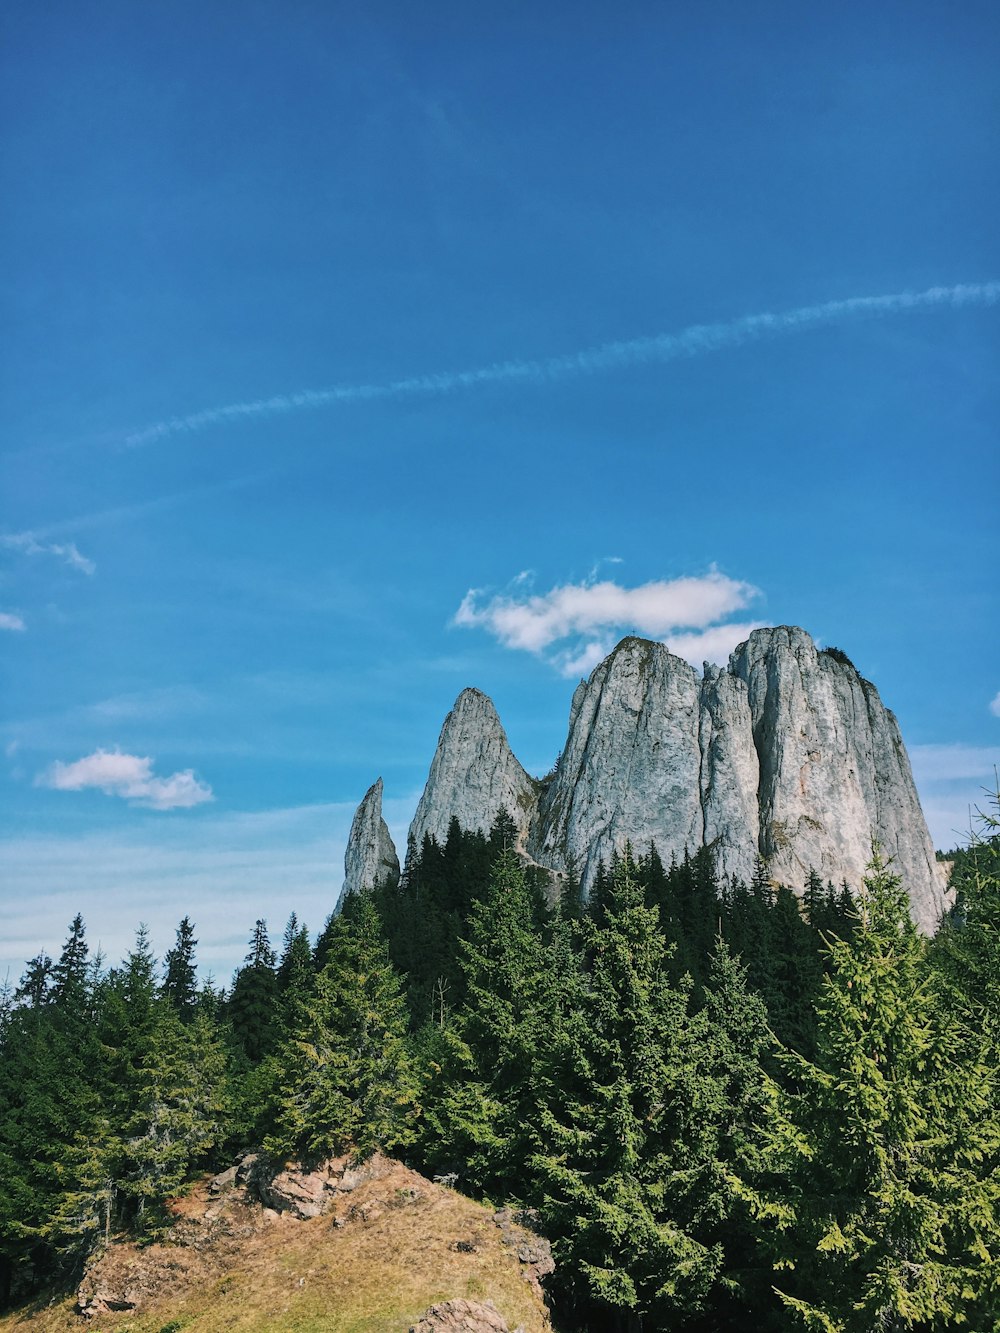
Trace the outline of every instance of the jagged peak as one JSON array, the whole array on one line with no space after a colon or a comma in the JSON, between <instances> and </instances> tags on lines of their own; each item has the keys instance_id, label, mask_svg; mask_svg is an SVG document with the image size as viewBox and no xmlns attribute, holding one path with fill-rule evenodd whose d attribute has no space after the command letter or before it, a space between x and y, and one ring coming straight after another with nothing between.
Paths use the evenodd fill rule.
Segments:
<instances>
[{"instance_id":1,"label":"jagged peak","mask_svg":"<svg viewBox=\"0 0 1000 1333\"><path fill-rule=\"evenodd\" d=\"M538 803L534 782L515 756L492 699L474 686L461 690L442 727L424 792L419 802L408 835L408 857L418 850L427 834L443 842L452 816L463 828L488 831L501 808L512 816L523 839Z\"/></svg>"},{"instance_id":2,"label":"jagged peak","mask_svg":"<svg viewBox=\"0 0 1000 1333\"><path fill-rule=\"evenodd\" d=\"M380 775L366 792L354 815L345 853L345 877L338 905L350 894L374 887L389 880L398 881L400 867L394 843L382 814L383 780Z\"/></svg>"},{"instance_id":3,"label":"jagged peak","mask_svg":"<svg viewBox=\"0 0 1000 1333\"><path fill-rule=\"evenodd\" d=\"M454 703L446 721L456 715L462 715L469 711L484 712L501 726L496 707L491 697L484 692L473 686L467 686L460 691Z\"/></svg>"}]
</instances>

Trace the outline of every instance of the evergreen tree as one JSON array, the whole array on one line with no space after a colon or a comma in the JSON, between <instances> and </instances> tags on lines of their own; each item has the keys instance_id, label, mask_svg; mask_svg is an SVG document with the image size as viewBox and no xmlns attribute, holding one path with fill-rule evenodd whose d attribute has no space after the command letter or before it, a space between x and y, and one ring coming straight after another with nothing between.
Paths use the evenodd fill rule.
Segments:
<instances>
[{"instance_id":1,"label":"evergreen tree","mask_svg":"<svg viewBox=\"0 0 1000 1333\"><path fill-rule=\"evenodd\" d=\"M167 951L164 960L164 976L161 989L161 993L184 1023L192 1021L197 1008L198 998L195 952L197 941L194 937L194 927L186 915L178 926L174 948Z\"/></svg>"},{"instance_id":2,"label":"evergreen tree","mask_svg":"<svg viewBox=\"0 0 1000 1333\"><path fill-rule=\"evenodd\" d=\"M688 992L669 983L667 950L654 910L645 905L630 856L618 859L601 905L600 920L583 923L590 980L574 1029L576 1047L562 1103L541 1108L541 1147L533 1162L543 1217L564 1273L579 1273L592 1318L614 1319L637 1328L643 1317L665 1320L698 1307L714 1280L721 1261L720 1247L700 1243L678 1222L666 1182L688 1167L690 1108L698 1103L697 1072L687 1021Z\"/></svg>"},{"instance_id":3,"label":"evergreen tree","mask_svg":"<svg viewBox=\"0 0 1000 1333\"><path fill-rule=\"evenodd\" d=\"M1000 1136L990 1102L994 1070L972 1057L925 964L924 947L910 919L906 894L876 853L871 865L852 941L831 940L832 967L820 997L816 1063L790 1053L784 1057L791 1087L768 1086L772 1105L767 1152L770 1180L761 1189L744 1191L771 1232L782 1300L803 1327L836 1333L948 1327L967 1320L972 1309L997 1317L995 1298L1000 1237L1000 1185L995 1168Z\"/></svg>"},{"instance_id":4,"label":"evergreen tree","mask_svg":"<svg viewBox=\"0 0 1000 1333\"><path fill-rule=\"evenodd\" d=\"M208 1152L221 1137L224 1094L225 1053L209 1019L199 1014L186 1025L168 1005L157 1003L152 1030L153 1044L145 1059L131 1071L133 1088L116 1160L117 1187L131 1203L139 1235L155 1235L167 1221L163 1205L187 1180L193 1170L206 1163Z\"/></svg>"},{"instance_id":5,"label":"evergreen tree","mask_svg":"<svg viewBox=\"0 0 1000 1333\"><path fill-rule=\"evenodd\" d=\"M277 981L275 971L276 957L270 944L265 920L257 919L250 941L250 950L235 977L227 1008L235 1049L251 1064L258 1063L273 1047L275 1035L274 1024Z\"/></svg>"},{"instance_id":6,"label":"evergreen tree","mask_svg":"<svg viewBox=\"0 0 1000 1333\"><path fill-rule=\"evenodd\" d=\"M436 1034L425 1034L422 1044L428 1076L420 1147L428 1161L437 1166L452 1165L459 1169L465 1186L524 1198L526 1166L538 1095L535 1066L548 1034L547 994L552 975L525 872L513 850L505 850L494 864L487 896L472 905L467 938L461 944L467 998L455 1024Z\"/></svg>"},{"instance_id":7,"label":"evergreen tree","mask_svg":"<svg viewBox=\"0 0 1000 1333\"><path fill-rule=\"evenodd\" d=\"M775 892L769 916L767 933L770 962L765 974L768 989L764 995L772 1029L780 1042L810 1058L815 1052L815 1013L813 1004L822 975L815 933L803 918L797 898L790 888L781 885Z\"/></svg>"},{"instance_id":8,"label":"evergreen tree","mask_svg":"<svg viewBox=\"0 0 1000 1333\"><path fill-rule=\"evenodd\" d=\"M760 1258L751 1213L735 1185L740 1178L757 1178L769 1111L763 1063L774 1041L764 1000L749 988L746 969L732 954L720 936L716 938L704 994L704 1005L691 1021L691 1040L699 1073L682 1138L687 1147L686 1163L667 1181L673 1210L698 1242L723 1252L714 1287L705 1297L705 1309L677 1328L739 1328L748 1310L752 1310L756 1327L781 1329L772 1292L770 1271Z\"/></svg>"},{"instance_id":9,"label":"evergreen tree","mask_svg":"<svg viewBox=\"0 0 1000 1333\"><path fill-rule=\"evenodd\" d=\"M54 1274L67 1275L78 1264L85 1246L69 1200L80 1184L77 1171L80 1145L99 1139L99 1098L97 1088L100 1054L95 1031L97 984L90 966L83 919L76 915L58 962L50 974L41 955L30 964L17 994L28 1002L13 1010L3 1028L0 1050L0 1290L10 1295L29 1290L34 1283Z\"/></svg>"},{"instance_id":10,"label":"evergreen tree","mask_svg":"<svg viewBox=\"0 0 1000 1333\"><path fill-rule=\"evenodd\" d=\"M276 994L277 998L276 1017L279 1031L284 1035L294 1026L300 1011L314 991L315 977L308 931L305 925L299 923L293 911L286 926L283 943L283 949L276 976Z\"/></svg>"},{"instance_id":11,"label":"evergreen tree","mask_svg":"<svg viewBox=\"0 0 1000 1333\"><path fill-rule=\"evenodd\" d=\"M287 1038L277 1056L283 1074L272 1107L274 1130L264 1146L273 1156L315 1163L347 1150L361 1157L378 1148L399 1147L411 1138L416 1086L406 1039L407 1016L399 979L391 963L371 893L359 894L350 915L338 918L332 932L327 960L317 979L315 995L303 1005L298 1026Z\"/></svg>"}]
</instances>

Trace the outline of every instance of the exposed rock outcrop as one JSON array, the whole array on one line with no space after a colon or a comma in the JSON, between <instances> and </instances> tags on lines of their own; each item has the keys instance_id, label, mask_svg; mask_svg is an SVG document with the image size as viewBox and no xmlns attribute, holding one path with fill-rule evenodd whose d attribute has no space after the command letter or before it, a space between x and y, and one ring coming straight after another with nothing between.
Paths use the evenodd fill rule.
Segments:
<instances>
[{"instance_id":1,"label":"exposed rock outcrop","mask_svg":"<svg viewBox=\"0 0 1000 1333\"><path fill-rule=\"evenodd\" d=\"M590 888L599 863L630 841L637 852L647 850L653 842L664 855L702 845L704 830L700 791L699 681L695 670L660 644L633 637L625 639L592 673L582 693L574 694L571 730L529 844L535 860L561 870L573 863L585 891Z\"/></svg>"},{"instance_id":2,"label":"exposed rock outcrop","mask_svg":"<svg viewBox=\"0 0 1000 1333\"><path fill-rule=\"evenodd\" d=\"M488 833L498 813L505 809L513 818L523 843L537 807L535 784L514 756L492 701L477 689L463 689L443 725L427 783L408 833L408 856L419 850L427 833L443 844L451 818L456 818L463 828Z\"/></svg>"},{"instance_id":3,"label":"exposed rock outcrop","mask_svg":"<svg viewBox=\"0 0 1000 1333\"><path fill-rule=\"evenodd\" d=\"M759 849L758 792L760 765L754 743L747 687L742 679L706 662L701 687L699 740L701 755L701 801L704 820L704 840L714 851L718 873L725 878L733 874L748 883L752 880Z\"/></svg>"},{"instance_id":4,"label":"exposed rock outcrop","mask_svg":"<svg viewBox=\"0 0 1000 1333\"><path fill-rule=\"evenodd\" d=\"M510 1333L509 1326L491 1300L480 1302L458 1298L433 1305L416 1324L411 1326L409 1333Z\"/></svg>"},{"instance_id":5,"label":"exposed rock outcrop","mask_svg":"<svg viewBox=\"0 0 1000 1333\"><path fill-rule=\"evenodd\" d=\"M934 929L944 904L943 885L895 716L882 705L877 689L840 656L818 651L809 635L794 627L756 630L731 656L730 671L747 685L755 748L760 759L759 806L759 846L776 880L799 886L812 866L824 878L859 886L875 838L907 886L917 921L925 931Z\"/></svg>"},{"instance_id":6,"label":"exposed rock outcrop","mask_svg":"<svg viewBox=\"0 0 1000 1333\"><path fill-rule=\"evenodd\" d=\"M291 1164L274 1173L263 1156L251 1155L212 1179L206 1178L167 1205L174 1219L168 1232L151 1244L114 1240L94 1253L77 1289L74 1314L45 1327L85 1327L77 1315L103 1330L115 1314L137 1315L144 1328L178 1328L189 1323L247 1327L246 1311L254 1310L254 1328L302 1327L315 1325L317 1309L334 1309L344 1324L359 1325L377 1308L390 1328L407 1328L420 1309L428 1311L416 1326L421 1330L463 1330L467 1333L544 1333L551 1328L538 1282L552 1267L548 1243L533 1233L526 1215L498 1215L455 1191L440 1187L396 1161L377 1154L363 1162L342 1156L307 1172ZM483 1303L439 1300L442 1293L483 1291Z\"/></svg>"},{"instance_id":7,"label":"exposed rock outcrop","mask_svg":"<svg viewBox=\"0 0 1000 1333\"><path fill-rule=\"evenodd\" d=\"M352 893L372 888L387 882L398 883L400 867L395 847L382 814L383 781L380 776L366 793L354 816L345 855L345 877L341 895L341 901Z\"/></svg>"},{"instance_id":8,"label":"exposed rock outcrop","mask_svg":"<svg viewBox=\"0 0 1000 1333\"><path fill-rule=\"evenodd\" d=\"M757 856L765 857L772 879L801 891L811 868L825 879L859 888L875 838L903 878L920 928L933 932L945 904L944 879L936 862L896 719L843 654L819 650L801 628L756 629L723 668L707 665L703 677L659 643L628 637L573 692L567 743L550 782L533 782L514 757L490 699L476 690L463 690L445 724L409 837L410 856L428 832L442 841L453 816L463 828L488 830L501 808L514 816L521 852L557 874L573 866L587 891L601 862L630 843L638 855L654 844L664 862L709 844L722 875L751 880Z\"/></svg>"}]
</instances>

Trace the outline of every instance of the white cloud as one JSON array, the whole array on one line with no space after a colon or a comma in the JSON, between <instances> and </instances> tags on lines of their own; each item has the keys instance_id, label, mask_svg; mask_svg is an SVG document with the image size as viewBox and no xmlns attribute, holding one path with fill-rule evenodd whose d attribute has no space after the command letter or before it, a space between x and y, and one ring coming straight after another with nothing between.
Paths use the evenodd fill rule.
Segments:
<instances>
[{"instance_id":1,"label":"white cloud","mask_svg":"<svg viewBox=\"0 0 1000 1333\"><path fill-rule=\"evenodd\" d=\"M159 811L192 807L215 799L211 788L196 778L192 770L179 771L167 777L158 777L152 772L152 758L99 749L92 754L71 763L56 762L38 780L38 784L62 791L78 791L94 787L109 795L119 796L135 804Z\"/></svg>"},{"instance_id":2,"label":"white cloud","mask_svg":"<svg viewBox=\"0 0 1000 1333\"><path fill-rule=\"evenodd\" d=\"M608 654L614 645L610 639L590 641L581 648L567 651L554 656L553 663L563 676L571 678L588 676L595 666L599 664Z\"/></svg>"},{"instance_id":3,"label":"white cloud","mask_svg":"<svg viewBox=\"0 0 1000 1333\"><path fill-rule=\"evenodd\" d=\"M15 631L24 631L26 627L25 623L22 617L13 613L0 612L0 630Z\"/></svg>"},{"instance_id":4,"label":"white cloud","mask_svg":"<svg viewBox=\"0 0 1000 1333\"><path fill-rule=\"evenodd\" d=\"M669 636L665 642L670 651L686 660L697 668L701 668L705 661L723 665L736 647L747 639L752 631L765 626L765 621L751 621L726 624L711 627L702 631L692 632Z\"/></svg>"},{"instance_id":5,"label":"white cloud","mask_svg":"<svg viewBox=\"0 0 1000 1333\"><path fill-rule=\"evenodd\" d=\"M989 707L990 712L995 716L1000 717L1000 693L999 691L990 704Z\"/></svg>"},{"instance_id":6,"label":"white cloud","mask_svg":"<svg viewBox=\"0 0 1000 1333\"><path fill-rule=\"evenodd\" d=\"M503 593L488 596L481 588L468 591L453 619L454 626L485 629L504 646L543 655L556 643L565 645L548 659L566 676L585 674L612 648L615 637L631 631L662 640L674 651L699 665L706 659L721 660L760 623L720 624L761 594L752 584L728 577L714 568L704 575L653 581L632 588L607 580L558 585L545 593L531 593L531 575L521 573Z\"/></svg>"},{"instance_id":7,"label":"white cloud","mask_svg":"<svg viewBox=\"0 0 1000 1333\"><path fill-rule=\"evenodd\" d=\"M0 545L10 549L18 550L27 555L51 555L63 560L72 567L87 575L93 575L96 570L95 562L82 554L73 542L57 543L39 541L32 532L0 535Z\"/></svg>"}]
</instances>

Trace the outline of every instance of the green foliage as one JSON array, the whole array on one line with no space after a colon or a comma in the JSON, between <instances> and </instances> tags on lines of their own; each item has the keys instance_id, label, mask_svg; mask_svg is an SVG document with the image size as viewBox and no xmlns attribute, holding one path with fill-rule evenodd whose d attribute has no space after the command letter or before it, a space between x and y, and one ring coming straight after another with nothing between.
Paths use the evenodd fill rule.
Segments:
<instances>
[{"instance_id":1,"label":"green foliage","mask_svg":"<svg viewBox=\"0 0 1000 1333\"><path fill-rule=\"evenodd\" d=\"M197 941L194 937L194 927L186 915L179 924L174 947L164 957L164 976L160 994L171 1004L183 1022L191 1022L197 1009L198 995L195 956Z\"/></svg>"},{"instance_id":2,"label":"green foliage","mask_svg":"<svg viewBox=\"0 0 1000 1333\"><path fill-rule=\"evenodd\" d=\"M820 650L821 654L825 655L838 663L855 669L853 663L846 653L842 650L836 647L831 646Z\"/></svg>"},{"instance_id":3,"label":"green foliage","mask_svg":"<svg viewBox=\"0 0 1000 1333\"><path fill-rule=\"evenodd\" d=\"M750 884L718 882L708 848L664 865L654 847L601 868L586 902L573 872L547 902L543 875L518 859L514 821L502 813L488 836L452 825L443 846L427 838L403 882L350 898L314 945L293 912L277 959L260 920L229 996L196 977L194 928L185 916L160 971L142 927L126 960L110 969L89 953L82 918L75 918L55 964L43 952L29 963L17 991L0 988L0 1302L72 1274L116 1230L150 1239L168 1219L167 1200L199 1172L263 1144L272 1157L313 1163L335 1154L401 1149L427 1172L456 1173L460 1188L537 1209L560 1262L551 1282L558 1318L569 1327L692 1333L754 1325L762 1333L803 1326L845 1333L884 1329L984 1331L997 1325L1000 1137L1000 849L1000 796L975 846L962 854L959 902L930 947L913 931L901 886L877 863L860 903L811 872L799 899L759 863Z\"/></svg>"},{"instance_id":4,"label":"green foliage","mask_svg":"<svg viewBox=\"0 0 1000 1333\"><path fill-rule=\"evenodd\" d=\"M270 944L265 920L258 919L255 923L248 954L235 977L227 1008L234 1048L252 1065L263 1059L274 1047L276 1036L274 1028L274 1004L277 991L276 958Z\"/></svg>"},{"instance_id":5,"label":"green foliage","mask_svg":"<svg viewBox=\"0 0 1000 1333\"><path fill-rule=\"evenodd\" d=\"M771 1081L766 1184L745 1191L771 1235L782 1298L800 1326L835 1333L865 1333L874 1328L938 1328L968 1319L977 1302L981 1310L997 1275L1000 1192L995 1166L1000 1137L991 1106L991 1083L996 1071L974 1057L926 965L925 948L909 918L906 894L876 854L859 904L856 928L851 941L831 940L832 966L818 1005L817 1057L814 1064L793 1053L786 1056L787 1089Z\"/></svg>"},{"instance_id":6,"label":"green foliage","mask_svg":"<svg viewBox=\"0 0 1000 1333\"><path fill-rule=\"evenodd\" d=\"M487 894L471 906L467 938L460 943L466 1002L455 1025L442 1023L436 1039L432 1032L424 1037L426 1079L423 1149L438 1166L461 1162L463 1181L482 1192L500 1189L517 1196L523 1192L529 1138L538 1096L537 1066L540 1054L552 1037L550 998L554 978L538 922L539 909L515 852L506 849L494 862Z\"/></svg>"},{"instance_id":7,"label":"green foliage","mask_svg":"<svg viewBox=\"0 0 1000 1333\"><path fill-rule=\"evenodd\" d=\"M629 854L615 865L603 895L599 922L585 921L582 940L589 979L572 1027L571 1063L563 1077L564 1097L540 1109L539 1148L532 1165L537 1174L543 1220L555 1236L560 1261L583 1280L585 1295L595 1307L661 1318L697 1309L718 1274L722 1248L699 1241L679 1218L674 1187L688 1170L700 1099L698 1070L687 1017L689 986L673 986L668 975L668 949L658 925L657 912L645 904Z\"/></svg>"},{"instance_id":8,"label":"green foliage","mask_svg":"<svg viewBox=\"0 0 1000 1333\"><path fill-rule=\"evenodd\" d=\"M408 1019L400 981L392 966L374 902L370 894L361 894L349 914L338 919L331 934L326 963L316 979L315 992L288 1014L289 1032L276 1057L279 1078L272 1106L274 1128L264 1145L269 1154L280 1159L295 1158L311 1164L349 1150L361 1157L378 1148L399 1148L411 1138L417 1085L406 1038Z\"/></svg>"}]
</instances>

